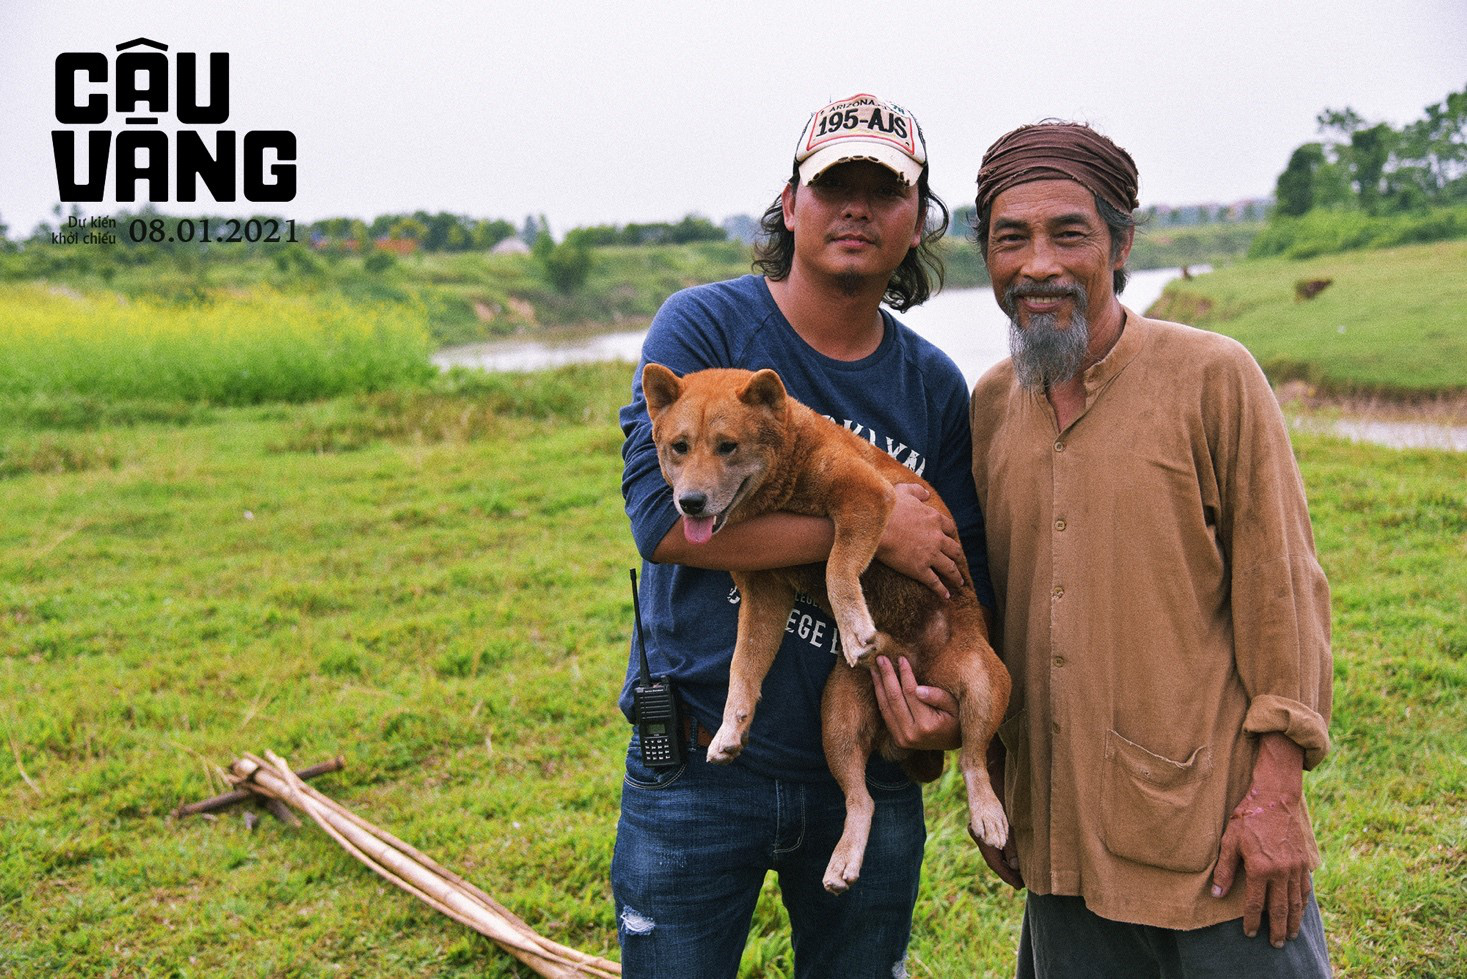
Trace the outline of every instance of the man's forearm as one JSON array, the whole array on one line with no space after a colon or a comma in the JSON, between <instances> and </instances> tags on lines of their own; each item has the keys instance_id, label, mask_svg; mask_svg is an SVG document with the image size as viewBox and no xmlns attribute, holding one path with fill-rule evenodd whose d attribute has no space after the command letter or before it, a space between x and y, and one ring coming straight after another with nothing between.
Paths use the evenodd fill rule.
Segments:
<instances>
[{"instance_id":1,"label":"man's forearm","mask_svg":"<svg viewBox=\"0 0 1467 979\"><path fill-rule=\"evenodd\" d=\"M666 534L653 553L653 561L713 570L756 571L826 562L835 538L835 524L827 518L777 511L726 526L704 544L691 544L685 538L681 521ZM965 582L961 563L966 560L951 517L926 504L930 492L918 484L903 484L895 488L893 503L874 556L889 568L921 582L944 599Z\"/></svg>"},{"instance_id":2,"label":"man's forearm","mask_svg":"<svg viewBox=\"0 0 1467 979\"><path fill-rule=\"evenodd\" d=\"M824 562L828 558L834 538L834 526L830 519L776 511L733 524L721 530L704 544L692 544L685 539L681 517L658 545L651 559L658 563L671 563L712 570L739 571L754 571Z\"/></svg>"},{"instance_id":3,"label":"man's forearm","mask_svg":"<svg viewBox=\"0 0 1467 979\"><path fill-rule=\"evenodd\" d=\"M1259 747L1252 774L1252 788L1260 793L1295 800L1302 796L1302 779L1304 752L1300 746L1281 733L1269 732L1259 736Z\"/></svg>"}]
</instances>

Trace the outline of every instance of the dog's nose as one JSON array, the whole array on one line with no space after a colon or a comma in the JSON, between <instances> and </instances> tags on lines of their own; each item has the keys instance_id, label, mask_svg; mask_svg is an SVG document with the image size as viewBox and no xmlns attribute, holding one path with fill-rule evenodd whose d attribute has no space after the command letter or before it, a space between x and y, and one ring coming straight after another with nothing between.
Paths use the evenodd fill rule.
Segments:
<instances>
[{"instance_id":1,"label":"dog's nose","mask_svg":"<svg viewBox=\"0 0 1467 979\"><path fill-rule=\"evenodd\" d=\"M702 514L708 502L706 494L698 492L689 492L680 496L678 500L679 507L685 516L698 516Z\"/></svg>"}]
</instances>

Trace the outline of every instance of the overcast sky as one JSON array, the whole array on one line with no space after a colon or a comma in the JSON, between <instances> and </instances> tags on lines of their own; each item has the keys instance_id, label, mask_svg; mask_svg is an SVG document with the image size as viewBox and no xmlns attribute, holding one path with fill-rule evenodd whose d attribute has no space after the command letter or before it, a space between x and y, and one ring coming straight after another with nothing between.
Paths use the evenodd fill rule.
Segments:
<instances>
[{"instance_id":1,"label":"overcast sky","mask_svg":"<svg viewBox=\"0 0 1467 979\"><path fill-rule=\"evenodd\" d=\"M745 0L739 3L576 0L499 2L295 0L84 2L76 0L4 0L0 15L0 219L22 234L48 215L59 197L51 151L54 60L63 51L104 51L141 35L168 44L171 51L230 52L231 127L292 130L299 137L299 196L287 205L162 206L171 213L266 211L302 220L426 209L521 222L527 213L545 214L557 236L573 226L760 212L778 191L807 114L827 101L866 91L906 105L923 124L935 188L952 205L971 200L977 163L992 140L1017 125L1053 116L1090 122L1130 151L1140 168L1142 205L1226 202L1269 194L1293 147L1315 136L1320 109L1352 107L1370 121L1407 122L1467 83L1467 4L1460 0L1242 0L1209 4L1161 0L1053 0L1037 3ZM82 207L89 214L116 209L105 203Z\"/></svg>"}]
</instances>

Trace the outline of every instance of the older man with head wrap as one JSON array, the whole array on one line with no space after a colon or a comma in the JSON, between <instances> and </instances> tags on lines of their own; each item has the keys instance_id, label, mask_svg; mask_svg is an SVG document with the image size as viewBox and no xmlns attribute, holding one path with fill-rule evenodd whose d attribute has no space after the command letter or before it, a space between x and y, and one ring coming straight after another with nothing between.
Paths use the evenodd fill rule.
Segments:
<instances>
[{"instance_id":1,"label":"older man with head wrap","mask_svg":"<svg viewBox=\"0 0 1467 979\"><path fill-rule=\"evenodd\" d=\"M1046 123L1012 131L990 146L978 175L977 231L996 297L1011 319L1011 357L979 379L972 402L974 466L1001 620L1001 652L1015 683L1007 721L1000 731L1011 842L1005 853L984 849L991 866L1012 885L1029 887L1018 971L1020 976L1316 976L1330 969L1309 875L1319 858L1302 795L1302 775L1327 753L1331 689L1328 587L1315 555L1304 493L1280 411L1264 376L1246 350L1226 337L1144 317L1120 304L1137 200L1137 170L1129 154L1084 124ZM946 707L941 695L923 688L908 693L917 706Z\"/></svg>"}]
</instances>

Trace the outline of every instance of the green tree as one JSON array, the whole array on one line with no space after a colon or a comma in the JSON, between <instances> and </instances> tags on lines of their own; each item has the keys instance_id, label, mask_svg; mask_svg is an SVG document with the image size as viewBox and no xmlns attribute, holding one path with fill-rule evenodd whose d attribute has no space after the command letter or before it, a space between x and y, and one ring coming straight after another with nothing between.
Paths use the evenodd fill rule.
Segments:
<instances>
[{"instance_id":1,"label":"green tree","mask_svg":"<svg viewBox=\"0 0 1467 979\"><path fill-rule=\"evenodd\" d=\"M514 235L516 230L511 223L502 219L498 219L490 221L478 221L473 228L473 246L482 249L489 249L501 241Z\"/></svg>"},{"instance_id":2,"label":"green tree","mask_svg":"<svg viewBox=\"0 0 1467 979\"><path fill-rule=\"evenodd\" d=\"M1350 155L1353 171L1353 181L1360 205L1368 213L1378 213L1380 209L1383 179L1397 134L1387 125L1382 123L1371 127L1358 129L1350 134Z\"/></svg>"},{"instance_id":3,"label":"green tree","mask_svg":"<svg viewBox=\"0 0 1467 979\"><path fill-rule=\"evenodd\" d=\"M541 228L537 226L536 231L531 247L531 255L538 261L544 264L555 248L555 244L548 228Z\"/></svg>"},{"instance_id":4,"label":"green tree","mask_svg":"<svg viewBox=\"0 0 1467 979\"><path fill-rule=\"evenodd\" d=\"M1294 150L1286 167L1277 180L1275 194L1277 213L1284 216L1296 217L1308 212L1315 204L1314 186L1316 173L1325 162L1323 147L1317 143L1307 143Z\"/></svg>"},{"instance_id":5,"label":"green tree","mask_svg":"<svg viewBox=\"0 0 1467 979\"><path fill-rule=\"evenodd\" d=\"M703 241L722 241L727 239L726 232L706 218L698 215L688 214L677 223L668 227L667 240L671 243L689 243Z\"/></svg>"},{"instance_id":6,"label":"green tree","mask_svg":"<svg viewBox=\"0 0 1467 979\"><path fill-rule=\"evenodd\" d=\"M1336 137L1333 141L1336 145L1342 141L1348 141L1353 132L1366 127L1366 120L1348 106L1342 110L1325 109L1315 117L1319 132L1326 135L1334 133Z\"/></svg>"},{"instance_id":7,"label":"green tree","mask_svg":"<svg viewBox=\"0 0 1467 979\"><path fill-rule=\"evenodd\" d=\"M1463 91L1451 93L1440 103L1426 107L1424 117L1404 127L1398 134L1393 165L1387 176L1387 193L1396 209L1410 209L1428 201L1447 205L1467 201L1467 87Z\"/></svg>"},{"instance_id":8,"label":"green tree","mask_svg":"<svg viewBox=\"0 0 1467 979\"><path fill-rule=\"evenodd\" d=\"M560 244L552 244L548 232L537 239L532 253L541 264L549 282L559 293L569 294L583 286L592 268L593 258L590 247L584 237L573 231ZM542 242L550 243L543 247Z\"/></svg>"},{"instance_id":9,"label":"green tree","mask_svg":"<svg viewBox=\"0 0 1467 979\"><path fill-rule=\"evenodd\" d=\"M401 217L394 221L389 228L388 234L395 239L407 239L422 243L429 230L424 222L414 217Z\"/></svg>"},{"instance_id":10,"label":"green tree","mask_svg":"<svg viewBox=\"0 0 1467 979\"><path fill-rule=\"evenodd\" d=\"M1352 108L1323 110L1316 118L1323 140L1296 148L1277 184L1277 214L1294 217L1316 208L1358 209L1371 215L1449 205L1467 200L1467 87L1424 109L1424 117L1397 129L1385 123L1370 123Z\"/></svg>"}]
</instances>

